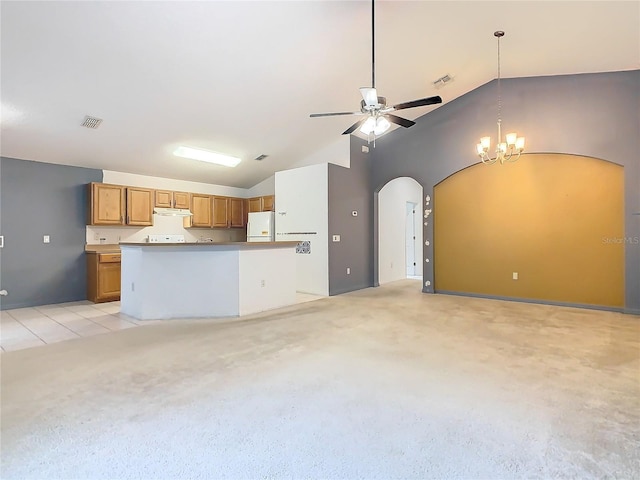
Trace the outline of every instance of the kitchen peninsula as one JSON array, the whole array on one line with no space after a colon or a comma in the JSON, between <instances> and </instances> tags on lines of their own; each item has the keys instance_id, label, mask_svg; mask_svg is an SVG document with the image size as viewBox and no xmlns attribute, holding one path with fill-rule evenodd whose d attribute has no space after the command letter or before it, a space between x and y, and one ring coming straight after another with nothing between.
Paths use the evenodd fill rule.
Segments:
<instances>
[{"instance_id":1,"label":"kitchen peninsula","mask_svg":"<svg viewBox=\"0 0 640 480\"><path fill-rule=\"evenodd\" d=\"M159 319L238 316L294 304L296 300L296 273L295 242L278 242L256 243L239 242L219 243L127 243L120 243L121 257L121 312L140 320Z\"/></svg>"}]
</instances>

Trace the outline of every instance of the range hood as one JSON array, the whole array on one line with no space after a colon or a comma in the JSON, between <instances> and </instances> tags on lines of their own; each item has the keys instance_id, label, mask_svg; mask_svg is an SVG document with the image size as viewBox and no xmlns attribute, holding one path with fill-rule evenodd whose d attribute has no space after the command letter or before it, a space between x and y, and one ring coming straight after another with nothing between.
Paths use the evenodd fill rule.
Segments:
<instances>
[{"instance_id":1,"label":"range hood","mask_svg":"<svg viewBox=\"0 0 640 480\"><path fill-rule=\"evenodd\" d=\"M168 208L164 208L156 207L154 209L154 213L161 216L169 216L188 217L194 215L188 209Z\"/></svg>"}]
</instances>

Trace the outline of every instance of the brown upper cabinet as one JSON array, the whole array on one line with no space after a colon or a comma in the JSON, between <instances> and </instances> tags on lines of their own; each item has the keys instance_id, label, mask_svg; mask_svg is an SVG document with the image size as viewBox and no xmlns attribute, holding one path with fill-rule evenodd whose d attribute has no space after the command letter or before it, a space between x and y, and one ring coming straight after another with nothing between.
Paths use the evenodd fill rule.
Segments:
<instances>
[{"instance_id":1,"label":"brown upper cabinet","mask_svg":"<svg viewBox=\"0 0 640 480\"><path fill-rule=\"evenodd\" d=\"M179 192L164 190L155 190L155 207L190 209L190 193L184 192Z\"/></svg>"},{"instance_id":2,"label":"brown upper cabinet","mask_svg":"<svg viewBox=\"0 0 640 480\"><path fill-rule=\"evenodd\" d=\"M227 228L231 227L236 228L236 227L240 228L246 226L244 219L244 206L245 200L241 198L224 197L218 196L213 196L213 227L219 228L223 227Z\"/></svg>"},{"instance_id":3,"label":"brown upper cabinet","mask_svg":"<svg viewBox=\"0 0 640 480\"><path fill-rule=\"evenodd\" d=\"M88 224L93 225L127 225L146 226L153 225L153 190L149 189L99 183L91 183L89 187L90 191L90 216Z\"/></svg>"},{"instance_id":4,"label":"brown upper cabinet","mask_svg":"<svg viewBox=\"0 0 640 480\"><path fill-rule=\"evenodd\" d=\"M274 211L274 195L246 199L203 194L152 189L100 183L89 184L91 202L88 225L116 225L149 226L153 225L153 207L191 209L192 216L183 218L183 227L188 228L194 227L207 228L242 228L246 226L249 212Z\"/></svg>"},{"instance_id":5,"label":"brown upper cabinet","mask_svg":"<svg viewBox=\"0 0 640 480\"><path fill-rule=\"evenodd\" d=\"M267 196L248 198L248 213L259 212L274 211L274 205L275 195L269 195Z\"/></svg>"},{"instance_id":6,"label":"brown upper cabinet","mask_svg":"<svg viewBox=\"0 0 640 480\"><path fill-rule=\"evenodd\" d=\"M274 195L271 195L267 196L263 196L262 199L262 211L274 211L275 209L275 199Z\"/></svg>"},{"instance_id":7,"label":"brown upper cabinet","mask_svg":"<svg viewBox=\"0 0 640 480\"><path fill-rule=\"evenodd\" d=\"M156 190L155 195L155 207L166 208L173 208L173 192L164 190Z\"/></svg>"},{"instance_id":8,"label":"brown upper cabinet","mask_svg":"<svg viewBox=\"0 0 640 480\"><path fill-rule=\"evenodd\" d=\"M253 197L255 198L250 198L248 201L248 212L250 213L263 211L262 208L262 197Z\"/></svg>"},{"instance_id":9,"label":"brown upper cabinet","mask_svg":"<svg viewBox=\"0 0 640 480\"><path fill-rule=\"evenodd\" d=\"M191 194L186 192L173 192L173 208L188 209L190 208L190 200Z\"/></svg>"},{"instance_id":10,"label":"brown upper cabinet","mask_svg":"<svg viewBox=\"0 0 640 480\"><path fill-rule=\"evenodd\" d=\"M126 207L127 214L125 223L128 225L143 226L149 226L153 225L153 197L154 191L150 189L134 187L126 187L127 202Z\"/></svg>"},{"instance_id":11,"label":"brown upper cabinet","mask_svg":"<svg viewBox=\"0 0 640 480\"><path fill-rule=\"evenodd\" d=\"M191 210L192 216L189 217L185 217L185 226L190 227L212 227L212 199L210 195L202 194L195 194L191 194Z\"/></svg>"},{"instance_id":12,"label":"brown upper cabinet","mask_svg":"<svg viewBox=\"0 0 640 480\"><path fill-rule=\"evenodd\" d=\"M245 212L245 200L241 198L229 198L229 208L228 219L230 227L246 227Z\"/></svg>"},{"instance_id":13,"label":"brown upper cabinet","mask_svg":"<svg viewBox=\"0 0 640 480\"><path fill-rule=\"evenodd\" d=\"M88 223L91 225L124 225L125 216L125 187L119 185L115 185L98 183L89 183L90 197L90 217Z\"/></svg>"},{"instance_id":14,"label":"brown upper cabinet","mask_svg":"<svg viewBox=\"0 0 640 480\"><path fill-rule=\"evenodd\" d=\"M229 209L229 198L217 196L213 196L213 220L212 227L228 227L229 225L228 219Z\"/></svg>"}]
</instances>

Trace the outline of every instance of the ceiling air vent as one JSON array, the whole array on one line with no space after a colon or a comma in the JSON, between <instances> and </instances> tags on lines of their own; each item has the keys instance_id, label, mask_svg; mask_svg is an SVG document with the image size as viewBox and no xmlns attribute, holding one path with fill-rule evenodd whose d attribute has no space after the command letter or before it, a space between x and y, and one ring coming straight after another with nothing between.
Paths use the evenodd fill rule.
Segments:
<instances>
[{"instance_id":1,"label":"ceiling air vent","mask_svg":"<svg viewBox=\"0 0 640 480\"><path fill-rule=\"evenodd\" d=\"M447 74L432 82L435 88L438 89L443 87L454 80L452 76L448 74Z\"/></svg>"},{"instance_id":2,"label":"ceiling air vent","mask_svg":"<svg viewBox=\"0 0 640 480\"><path fill-rule=\"evenodd\" d=\"M264 154L263 154L259 155L259 156L255 158L255 160L260 161L261 161L268 157L268 155Z\"/></svg>"},{"instance_id":3,"label":"ceiling air vent","mask_svg":"<svg viewBox=\"0 0 640 480\"><path fill-rule=\"evenodd\" d=\"M82 126L93 129L97 129L99 127L103 120L98 118L89 116L85 116L83 123L80 125Z\"/></svg>"}]
</instances>

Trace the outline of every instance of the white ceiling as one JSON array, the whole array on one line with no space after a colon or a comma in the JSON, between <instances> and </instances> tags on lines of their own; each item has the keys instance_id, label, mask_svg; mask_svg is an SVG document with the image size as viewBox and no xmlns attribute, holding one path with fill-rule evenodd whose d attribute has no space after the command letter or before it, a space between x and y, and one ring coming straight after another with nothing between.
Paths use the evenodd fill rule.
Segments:
<instances>
[{"instance_id":1,"label":"white ceiling","mask_svg":"<svg viewBox=\"0 0 640 480\"><path fill-rule=\"evenodd\" d=\"M95 2L1 2L1 50L2 156L105 169L247 188L332 143L359 117L309 118L309 113L358 110L360 99L358 87L371 85L370 3L366 1L323 1ZM497 77L495 29L507 31L502 43L502 77L513 77L640 69L640 2L550 1L376 1L376 86L391 104L439 94L445 103ZM235 170L174 157L171 153L181 143L242 157L243 161ZM97 131L79 127L86 114L105 119ZM438 107L422 107L400 112L412 120ZM448 73L455 81L437 91L430 82ZM261 153L270 155L263 163L252 160Z\"/></svg>"}]
</instances>

